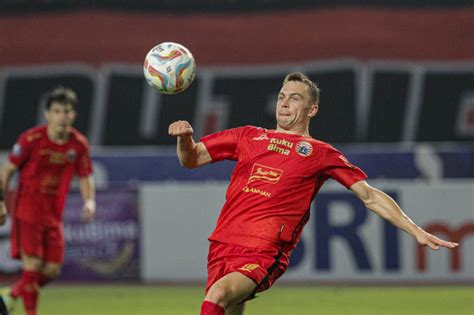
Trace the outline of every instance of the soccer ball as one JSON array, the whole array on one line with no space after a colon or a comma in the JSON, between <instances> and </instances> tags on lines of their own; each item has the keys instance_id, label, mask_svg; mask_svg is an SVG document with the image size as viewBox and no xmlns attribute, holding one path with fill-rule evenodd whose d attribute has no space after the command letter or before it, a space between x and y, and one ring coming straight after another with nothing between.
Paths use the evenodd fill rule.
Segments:
<instances>
[{"instance_id":1,"label":"soccer ball","mask_svg":"<svg viewBox=\"0 0 474 315\"><path fill-rule=\"evenodd\" d=\"M164 94L176 94L181 92L188 88L194 79L196 68L195 60L190 51L181 44L170 42L164 42L157 45L150 50L146 56L144 62L144 76L148 84Z\"/></svg>"}]
</instances>

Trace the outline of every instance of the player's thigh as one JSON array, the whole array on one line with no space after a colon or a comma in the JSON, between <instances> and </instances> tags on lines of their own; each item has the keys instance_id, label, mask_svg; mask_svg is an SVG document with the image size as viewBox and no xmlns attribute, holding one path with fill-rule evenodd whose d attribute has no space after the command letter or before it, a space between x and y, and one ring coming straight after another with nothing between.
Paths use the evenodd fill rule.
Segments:
<instances>
[{"instance_id":1,"label":"player's thigh","mask_svg":"<svg viewBox=\"0 0 474 315\"><path fill-rule=\"evenodd\" d=\"M21 258L23 267L23 270L28 271L41 271L42 265L43 265L42 258L36 256L28 255L22 252L21 254Z\"/></svg>"},{"instance_id":2,"label":"player's thigh","mask_svg":"<svg viewBox=\"0 0 474 315\"><path fill-rule=\"evenodd\" d=\"M244 275L239 272L231 272L220 279L213 284L206 295L205 300L216 302L223 302L228 305L233 305L239 303L243 301L252 294L256 287L256 283L251 279Z\"/></svg>"},{"instance_id":3,"label":"player's thigh","mask_svg":"<svg viewBox=\"0 0 474 315\"><path fill-rule=\"evenodd\" d=\"M23 265L23 269L27 271L38 271L41 269L44 252L42 237L43 233L43 228L42 226L23 221L16 218L13 221L12 227L11 248L13 257L21 260Z\"/></svg>"},{"instance_id":4,"label":"player's thigh","mask_svg":"<svg viewBox=\"0 0 474 315\"><path fill-rule=\"evenodd\" d=\"M245 303L238 303L240 304L235 304L226 309L225 314L226 315L243 315L244 313L245 307Z\"/></svg>"},{"instance_id":5,"label":"player's thigh","mask_svg":"<svg viewBox=\"0 0 474 315\"><path fill-rule=\"evenodd\" d=\"M64 253L65 245L63 233L63 226L59 224L48 228L45 234L44 249L44 255L43 260L46 265L50 265L51 267L46 269L52 272L52 275L59 272L64 259Z\"/></svg>"}]
</instances>

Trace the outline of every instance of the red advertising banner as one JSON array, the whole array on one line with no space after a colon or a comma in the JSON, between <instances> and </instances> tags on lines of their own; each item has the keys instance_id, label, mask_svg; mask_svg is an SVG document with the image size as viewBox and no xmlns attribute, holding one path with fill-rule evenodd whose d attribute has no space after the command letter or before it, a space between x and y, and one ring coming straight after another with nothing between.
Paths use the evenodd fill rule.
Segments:
<instances>
[{"instance_id":1,"label":"red advertising banner","mask_svg":"<svg viewBox=\"0 0 474 315\"><path fill-rule=\"evenodd\" d=\"M266 64L300 62L310 60L354 57L358 59L437 60L472 60L474 56L473 22L474 9L466 8L436 9L402 9L341 7L273 12L213 14L209 13L183 14L107 12L98 10L32 15L4 16L0 17L0 66L8 65L77 62L99 65L106 62L141 63L147 51L157 43L165 41L180 42L192 51L199 65L248 64Z\"/></svg>"}]
</instances>

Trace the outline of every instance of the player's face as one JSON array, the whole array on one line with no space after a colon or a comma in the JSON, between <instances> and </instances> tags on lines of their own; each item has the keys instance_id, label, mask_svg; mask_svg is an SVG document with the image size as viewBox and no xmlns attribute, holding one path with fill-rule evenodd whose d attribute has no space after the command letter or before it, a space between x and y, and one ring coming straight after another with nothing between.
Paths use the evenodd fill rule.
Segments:
<instances>
[{"instance_id":1,"label":"player's face","mask_svg":"<svg viewBox=\"0 0 474 315\"><path fill-rule=\"evenodd\" d=\"M306 130L309 124L310 119L317 113L318 108L317 104L312 103L309 92L309 87L304 83L296 81L288 81L282 88L278 96L276 111L276 115L277 127L289 131L297 131Z\"/></svg>"},{"instance_id":2,"label":"player's face","mask_svg":"<svg viewBox=\"0 0 474 315\"><path fill-rule=\"evenodd\" d=\"M73 124L76 116L76 112L71 104L64 104L56 102L53 102L50 107L50 109L46 111L45 115L48 125L53 131L53 132L60 133L68 132L70 128Z\"/></svg>"}]
</instances>

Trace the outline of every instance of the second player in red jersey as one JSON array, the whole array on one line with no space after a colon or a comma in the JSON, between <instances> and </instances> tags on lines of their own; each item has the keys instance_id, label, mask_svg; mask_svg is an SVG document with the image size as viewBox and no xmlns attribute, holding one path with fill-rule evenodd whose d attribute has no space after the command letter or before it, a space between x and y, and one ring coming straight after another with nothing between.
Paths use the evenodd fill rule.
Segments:
<instances>
[{"instance_id":1,"label":"second player in red jersey","mask_svg":"<svg viewBox=\"0 0 474 315\"><path fill-rule=\"evenodd\" d=\"M54 142L47 136L47 126L43 125L28 130L21 134L9 156L9 160L16 168L20 169L19 184L14 212L14 217L27 222L48 225L54 225L61 222L64 205L72 177L76 174L81 177L86 177L92 174L91 162L89 156L89 149L87 141L83 135L72 127L68 141L60 144ZM43 211L32 211L31 209L36 207L40 203Z\"/></svg>"},{"instance_id":2,"label":"second player in red jersey","mask_svg":"<svg viewBox=\"0 0 474 315\"><path fill-rule=\"evenodd\" d=\"M17 192L11 211L12 222L11 239L11 247L12 257L22 260L23 272L19 280L9 289L2 293L0 301L0 314L8 315L12 300L22 297L27 315L37 315L37 303L39 295L39 289L59 275L64 255L64 241L62 223L62 214L70 184L73 176L78 175L81 193L84 200L83 219L87 222L93 218L95 211L95 195L88 141L82 134L72 127L76 115L75 108L77 101L76 95L71 89L59 88L51 91L47 98L45 115L47 124L32 128L22 133L13 147L2 173L2 187L6 190L14 172L19 170L19 180Z\"/></svg>"},{"instance_id":3,"label":"second player in red jersey","mask_svg":"<svg viewBox=\"0 0 474 315\"><path fill-rule=\"evenodd\" d=\"M286 76L278 96L276 107L276 130L270 130L249 126L226 130L205 137L198 143L194 143L192 126L186 121L176 121L169 126L169 134L177 137L177 152L180 162L184 167L193 168L226 159L237 161L226 195L226 200L214 231L209 238L211 243L208 258L208 277L205 297L201 307L201 315L243 315L245 302L259 292L269 288L286 270L292 250L300 238L304 226L309 219L311 202L325 181L331 177L352 191L369 209L411 235L421 244L436 250L440 247L455 248L459 244L442 240L418 227L389 196L365 183L366 176L360 169L353 165L338 151L328 144L312 138L309 134L310 119L317 114L319 107L319 88L302 73L293 73Z\"/></svg>"}]
</instances>

